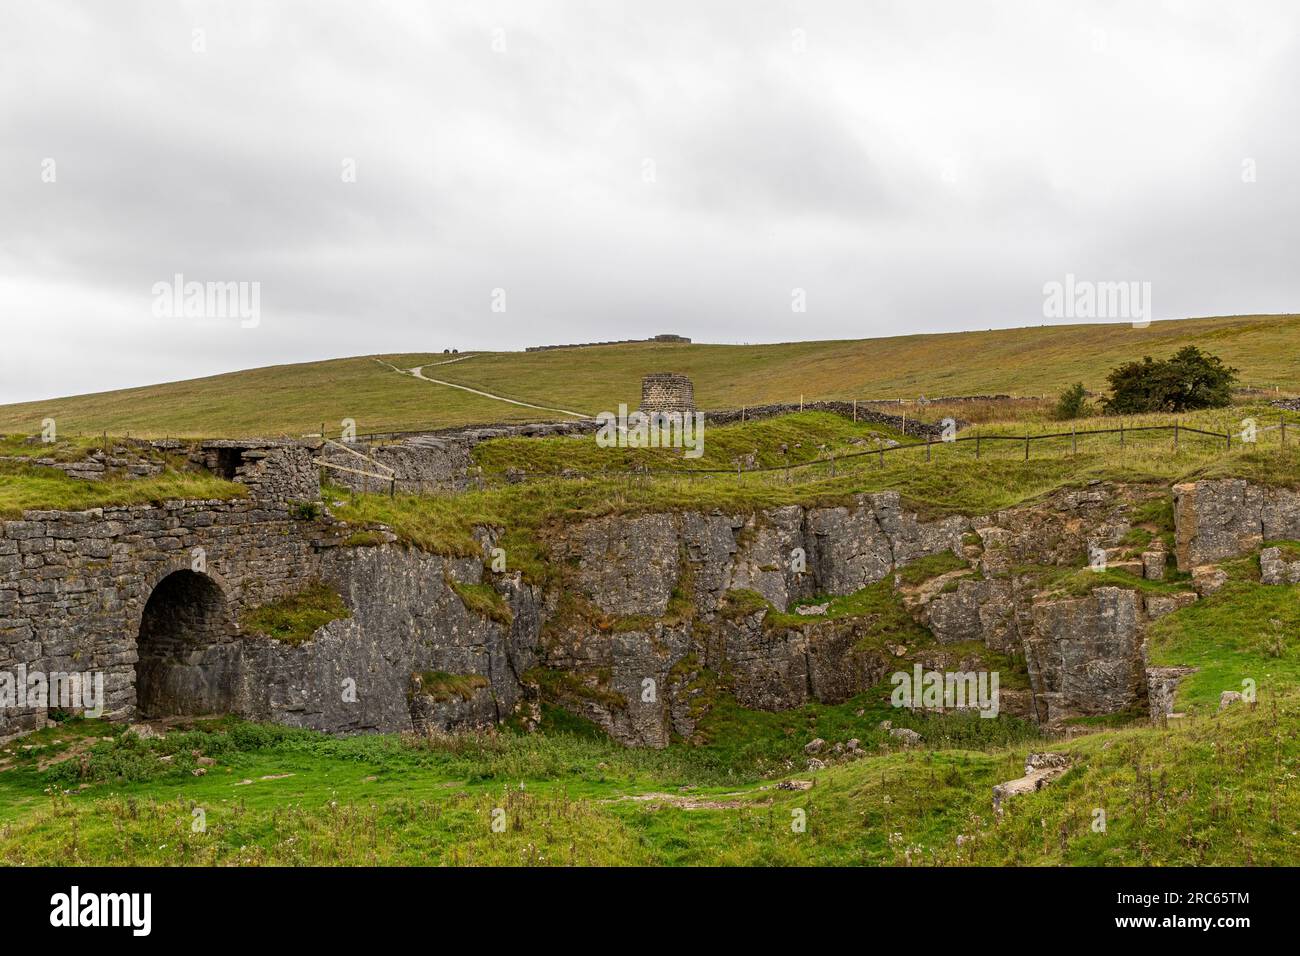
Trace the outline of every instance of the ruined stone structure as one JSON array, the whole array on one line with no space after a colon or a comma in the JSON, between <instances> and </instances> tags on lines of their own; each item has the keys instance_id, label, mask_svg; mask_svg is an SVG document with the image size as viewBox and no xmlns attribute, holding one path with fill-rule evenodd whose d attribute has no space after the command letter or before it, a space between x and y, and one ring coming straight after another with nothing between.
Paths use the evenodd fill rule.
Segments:
<instances>
[{"instance_id":1,"label":"ruined stone structure","mask_svg":"<svg viewBox=\"0 0 1300 956\"><path fill-rule=\"evenodd\" d=\"M224 478L247 486L254 497L269 501L315 501L320 497L319 472L314 460L322 445L319 440L219 440L204 442L190 454L191 461Z\"/></svg>"},{"instance_id":2,"label":"ruined stone structure","mask_svg":"<svg viewBox=\"0 0 1300 956\"><path fill-rule=\"evenodd\" d=\"M247 497L61 512L34 511L0 524L0 671L99 672L105 676L105 711L115 720L224 712L334 732L448 729L494 723L516 713L530 722L543 691L631 745L664 746L673 735L689 738L719 683L744 706L779 711L811 701L840 702L917 663L929 669L975 670L1012 661L1028 686L1004 689L1002 710L1055 726L1072 717L1112 713L1144 705L1165 714L1181 671L1146 668L1145 623L1198 598L1195 590L1145 595L1138 589L1105 585L1084 593L1059 593L1030 569L1083 568L1096 548L1140 576L1164 574L1164 555L1125 553L1135 511L1167 490L1110 485L1064 490L1041 502L991 515L924 520L904 509L896 492L864 495L837 507L784 506L754 513L696 512L598 517L556 530L547 547L560 580L550 589L487 568L497 530L479 530L480 557L443 557L401 544L387 530L346 527L320 509L311 446L246 442L208 444L200 456L247 485ZM1210 587L1214 562L1256 551L1263 540L1300 540L1300 493L1225 479L1176 487L1177 563ZM248 633L247 612L315 580L332 585L349 611L298 645ZM793 603L818 595L849 595L874 585L894 590L907 614L933 637L914 644L872 630L871 618L782 617ZM956 569L913 585L898 574L914 561L945 552L959 559ZM31 706L0 711L0 737L43 726L47 708ZM497 597L491 614L461 597L465 587L487 585ZM1292 579L1285 557L1269 555L1275 580ZM452 690L438 686L438 674L459 677Z\"/></svg>"},{"instance_id":3,"label":"ruined stone structure","mask_svg":"<svg viewBox=\"0 0 1300 956\"><path fill-rule=\"evenodd\" d=\"M362 492L387 492L391 490L415 494L444 491L459 492L483 486L471 455L472 449L486 440L515 437L548 437L593 432L597 426L593 420L570 421L451 429L436 433L404 436L400 440L382 444L359 442L349 445L347 450L334 443L324 444L319 453L324 460L354 470L348 471L329 469L326 477L331 483ZM355 452L370 460L377 468L350 453Z\"/></svg>"},{"instance_id":4,"label":"ruined stone structure","mask_svg":"<svg viewBox=\"0 0 1300 956\"><path fill-rule=\"evenodd\" d=\"M695 406L692 382L687 376L675 373L653 373L643 377L640 410L648 413L663 412L691 413L695 411Z\"/></svg>"}]
</instances>

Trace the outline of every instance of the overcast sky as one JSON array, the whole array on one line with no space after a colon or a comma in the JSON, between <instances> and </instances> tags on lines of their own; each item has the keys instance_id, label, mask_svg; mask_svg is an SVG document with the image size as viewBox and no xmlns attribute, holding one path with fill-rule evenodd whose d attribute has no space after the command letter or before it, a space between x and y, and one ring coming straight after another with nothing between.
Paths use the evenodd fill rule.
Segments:
<instances>
[{"instance_id":1,"label":"overcast sky","mask_svg":"<svg viewBox=\"0 0 1300 956\"><path fill-rule=\"evenodd\" d=\"M216 3L14 0L0 9L0 402L159 382L254 366L376 352L498 348L679 333L707 342L764 342L1044 324L1044 284L1072 274L1083 280L1151 282L1154 318L1300 310L1300 60L1294 2L761 2L301 2ZM159 315L154 287L180 273L186 281L259 283L259 320ZM791 309L800 288L807 311Z\"/></svg>"}]
</instances>

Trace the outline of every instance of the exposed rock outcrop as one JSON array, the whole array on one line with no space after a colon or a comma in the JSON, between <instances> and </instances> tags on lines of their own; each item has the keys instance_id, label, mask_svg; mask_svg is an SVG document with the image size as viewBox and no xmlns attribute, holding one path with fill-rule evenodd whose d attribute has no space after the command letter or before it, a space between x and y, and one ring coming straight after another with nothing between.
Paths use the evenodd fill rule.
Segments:
<instances>
[{"instance_id":1,"label":"exposed rock outcrop","mask_svg":"<svg viewBox=\"0 0 1300 956\"><path fill-rule=\"evenodd\" d=\"M1033 504L975 518L924 519L904 509L897 493L864 494L831 506L605 516L554 529L547 543L559 585L548 590L483 568L493 535L481 534L484 558L447 558L391 543L370 547L339 547L349 530L283 500L311 486L299 446L254 448L207 445L214 467L231 466L258 494L238 502L188 502L77 513L37 512L0 524L0 666L106 670L109 711L119 718L134 716L143 606L165 576L190 569L191 553L203 553L214 596L214 639L194 651L197 670L170 669L196 701L211 700L247 716L339 732L452 729L494 723L515 715L532 725L539 694L591 719L624 743L657 747L693 734L718 691L730 692L742 706L770 710L849 699L916 663L931 669L1014 669L1023 690L1004 689L1004 713L1027 714L1046 724L1143 707L1167 714L1173 678L1145 667L1145 624L1196 599L1190 590L1143 594L1135 587L1091 586L1082 570L1098 548L1149 580L1165 573L1163 550L1127 548L1137 508L1167 493L1157 488L1100 484L1062 491ZM1208 566L1267 540L1300 537L1300 495L1230 482L1206 482L1177 488L1178 568ZM350 612L295 646L239 633L239 620L250 607L288 593L308 578L321 578L337 588ZM1290 581L1291 566L1271 550L1262 561L1269 575ZM45 715L32 711L0 731L36 727ZM287 462L289 480L276 479L267 462ZM468 587L497 610L461 598ZM813 614L788 613L816 596Z\"/></svg>"},{"instance_id":2,"label":"exposed rock outcrop","mask_svg":"<svg viewBox=\"0 0 1300 956\"><path fill-rule=\"evenodd\" d=\"M1300 539L1300 491L1252 484L1242 479L1222 479L1175 485L1174 490L1177 561L1180 568L1193 568L1252 553L1265 541Z\"/></svg>"}]
</instances>

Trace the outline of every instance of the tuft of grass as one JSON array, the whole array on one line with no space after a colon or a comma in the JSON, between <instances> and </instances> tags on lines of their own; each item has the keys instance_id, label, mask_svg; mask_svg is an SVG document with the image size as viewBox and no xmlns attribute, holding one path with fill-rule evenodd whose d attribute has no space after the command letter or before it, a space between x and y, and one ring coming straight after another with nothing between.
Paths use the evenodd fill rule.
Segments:
<instances>
[{"instance_id":1,"label":"tuft of grass","mask_svg":"<svg viewBox=\"0 0 1300 956\"><path fill-rule=\"evenodd\" d=\"M478 674L455 674L439 671L419 672L421 683L421 692L438 701L447 701L457 697L466 701L470 700L479 689L489 686L488 678Z\"/></svg>"},{"instance_id":2,"label":"tuft of grass","mask_svg":"<svg viewBox=\"0 0 1300 956\"><path fill-rule=\"evenodd\" d=\"M611 676L607 669L580 675L570 671L537 666L521 675L523 681L538 686L543 702L561 706L583 701L590 701L612 709L626 709L628 705L626 698L610 689Z\"/></svg>"},{"instance_id":3,"label":"tuft of grass","mask_svg":"<svg viewBox=\"0 0 1300 956\"><path fill-rule=\"evenodd\" d=\"M332 621L350 617L350 611L337 591L322 581L313 581L298 592L246 612L241 616L241 626L246 633L259 635L291 644L300 644L308 641L317 630Z\"/></svg>"},{"instance_id":4,"label":"tuft of grass","mask_svg":"<svg viewBox=\"0 0 1300 956\"><path fill-rule=\"evenodd\" d=\"M447 582L468 610L502 624L509 626L513 620L513 612L503 596L487 583L467 584L448 577Z\"/></svg>"},{"instance_id":5,"label":"tuft of grass","mask_svg":"<svg viewBox=\"0 0 1300 956\"><path fill-rule=\"evenodd\" d=\"M956 570L969 569L968 562L949 551L945 551L938 554L922 557L910 563L898 571L896 575L902 585L909 586L917 586L933 578Z\"/></svg>"}]
</instances>

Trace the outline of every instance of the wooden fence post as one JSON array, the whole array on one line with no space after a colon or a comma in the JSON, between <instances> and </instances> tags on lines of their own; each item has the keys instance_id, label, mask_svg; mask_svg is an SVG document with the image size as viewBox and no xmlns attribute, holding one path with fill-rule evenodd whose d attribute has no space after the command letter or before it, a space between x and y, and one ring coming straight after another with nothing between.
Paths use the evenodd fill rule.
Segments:
<instances>
[{"instance_id":1,"label":"wooden fence post","mask_svg":"<svg viewBox=\"0 0 1300 956\"><path fill-rule=\"evenodd\" d=\"M1122 449L1125 445L1124 423L1121 421L1119 430L1120 434L1120 443Z\"/></svg>"},{"instance_id":2,"label":"wooden fence post","mask_svg":"<svg viewBox=\"0 0 1300 956\"><path fill-rule=\"evenodd\" d=\"M1178 449L1180 440L1180 426L1178 421L1176 420L1174 427L1174 445L1175 449Z\"/></svg>"},{"instance_id":3,"label":"wooden fence post","mask_svg":"<svg viewBox=\"0 0 1300 956\"><path fill-rule=\"evenodd\" d=\"M1072 441L1072 454L1077 456L1077 440L1076 427L1072 425L1071 433Z\"/></svg>"},{"instance_id":4,"label":"wooden fence post","mask_svg":"<svg viewBox=\"0 0 1300 956\"><path fill-rule=\"evenodd\" d=\"M855 398L853 401L853 422L856 423L857 419L857 401Z\"/></svg>"},{"instance_id":5,"label":"wooden fence post","mask_svg":"<svg viewBox=\"0 0 1300 956\"><path fill-rule=\"evenodd\" d=\"M926 460L927 462L931 461L931 438L928 434L926 437Z\"/></svg>"},{"instance_id":6,"label":"wooden fence post","mask_svg":"<svg viewBox=\"0 0 1300 956\"><path fill-rule=\"evenodd\" d=\"M976 440L976 457L978 461L980 458L980 437L977 433L975 440Z\"/></svg>"},{"instance_id":7,"label":"wooden fence post","mask_svg":"<svg viewBox=\"0 0 1300 956\"><path fill-rule=\"evenodd\" d=\"M1027 462L1029 459L1029 446L1030 438L1027 433L1025 437L1024 458Z\"/></svg>"}]
</instances>

